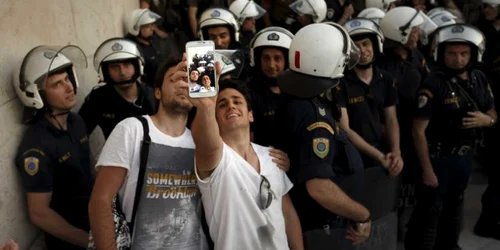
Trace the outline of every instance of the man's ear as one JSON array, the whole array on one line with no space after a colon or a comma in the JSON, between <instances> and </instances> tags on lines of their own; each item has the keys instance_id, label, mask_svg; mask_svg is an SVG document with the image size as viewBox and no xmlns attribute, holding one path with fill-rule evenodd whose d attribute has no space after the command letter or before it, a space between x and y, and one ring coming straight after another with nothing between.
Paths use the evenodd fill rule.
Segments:
<instances>
[{"instance_id":1,"label":"man's ear","mask_svg":"<svg viewBox=\"0 0 500 250\"><path fill-rule=\"evenodd\" d=\"M254 121L253 112L254 111L249 111L248 116L249 121L250 123Z\"/></svg>"},{"instance_id":2,"label":"man's ear","mask_svg":"<svg viewBox=\"0 0 500 250\"><path fill-rule=\"evenodd\" d=\"M156 100L161 100L161 89L159 88L155 88L154 91L154 95Z\"/></svg>"}]
</instances>

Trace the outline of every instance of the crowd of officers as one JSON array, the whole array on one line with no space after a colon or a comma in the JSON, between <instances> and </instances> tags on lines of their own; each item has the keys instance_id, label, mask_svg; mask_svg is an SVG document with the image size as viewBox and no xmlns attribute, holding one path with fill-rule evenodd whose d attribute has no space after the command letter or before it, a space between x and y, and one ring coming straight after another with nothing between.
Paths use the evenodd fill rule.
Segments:
<instances>
[{"instance_id":1,"label":"crowd of officers","mask_svg":"<svg viewBox=\"0 0 500 250\"><path fill-rule=\"evenodd\" d=\"M248 85L254 119L250 133L254 143L286 151L290 160L288 175L294 186L290 194L301 223L306 249L352 249L359 239L329 239L328 229L355 229L369 236L373 214L363 201L368 200L388 201L387 194L364 189L365 169L380 169L387 176L402 178L402 183L416 183L418 193L416 206L407 225L405 249L460 249L458 242L462 224L464 195L469 179L474 156L479 154L491 180L482 200L483 209L474 230L477 235L500 239L500 173L493 162L498 135L494 96L498 90L500 46L500 0L483 0L483 18L471 26L453 2L416 1L404 2L367 0L363 11L355 11L351 1L302 0L292 1L263 0L259 3L247 0L219 1L187 1L188 8L165 1L142 0L142 8L130 12L125 19L126 37L106 40L95 51L93 64L99 76L99 83L88 95L78 113L69 112L76 104L76 94L79 84L95 84L78 82L77 72L86 66L85 54L78 46L38 46L27 54L14 81L15 90L25 107L23 122L30 125L22 140L15 160L26 191L31 222L46 232L47 249L81 249L87 247L89 227L88 205L94 181L90 168L89 136L99 125L106 139L118 123L128 117L154 114L158 108L154 93L155 74L161 62L174 53L184 52L185 41L194 40L213 40L216 47L215 58L196 58L211 68L216 61L223 65L223 77L242 80ZM322 22L335 28L335 32L324 32L320 26L308 25ZM232 55L217 55L217 50L234 50Z\"/></svg>"}]
</instances>

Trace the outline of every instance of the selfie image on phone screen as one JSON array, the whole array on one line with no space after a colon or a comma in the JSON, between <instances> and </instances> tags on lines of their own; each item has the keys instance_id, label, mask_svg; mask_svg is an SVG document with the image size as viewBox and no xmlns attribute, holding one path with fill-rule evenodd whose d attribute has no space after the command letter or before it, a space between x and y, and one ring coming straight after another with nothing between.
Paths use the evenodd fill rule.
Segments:
<instances>
[{"instance_id":1,"label":"selfie image on phone screen","mask_svg":"<svg viewBox=\"0 0 500 250\"><path fill-rule=\"evenodd\" d=\"M200 93L200 96L212 96L209 94L201 94L212 92L215 94L216 90L215 81L216 74L215 73L215 64L214 51L212 46L205 46L188 47L187 50L188 73L189 81L188 79L189 87L189 91L190 95L196 93Z\"/></svg>"}]
</instances>

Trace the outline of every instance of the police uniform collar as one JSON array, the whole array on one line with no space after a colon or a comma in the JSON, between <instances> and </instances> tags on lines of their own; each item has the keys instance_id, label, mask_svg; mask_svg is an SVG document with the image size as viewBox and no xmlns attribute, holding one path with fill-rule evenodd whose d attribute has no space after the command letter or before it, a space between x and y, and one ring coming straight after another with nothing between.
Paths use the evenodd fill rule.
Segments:
<instances>
[{"instance_id":1,"label":"police uniform collar","mask_svg":"<svg viewBox=\"0 0 500 250\"><path fill-rule=\"evenodd\" d=\"M362 82L357 75L354 69L347 70L347 68L344 73L344 77L351 82ZM374 65L372 67L372 81L370 82L376 82L380 77L381 79L381 74L378 72L380 71L379 68ZM365 85L366 85L364 82L362 83Z\"/></svg>"},{"instance_id":2,"label":"police uniform collar","mask_svg":"<svg viewBox=\"0 0 500 250\"><path fill-rule=\"evenodd\" d=\"M73 124L75 114L71 112L69 112L67 116L67 130L62 130L58 127L53 124L47 117L43 116L43 118L39 120L40 124L41 124L46 127L48 131L49 131L55 136L60 136L65 134L68 133L68 129L69 131L71 126L72 128L72 122Z\"/></svg>"}]
</instances>

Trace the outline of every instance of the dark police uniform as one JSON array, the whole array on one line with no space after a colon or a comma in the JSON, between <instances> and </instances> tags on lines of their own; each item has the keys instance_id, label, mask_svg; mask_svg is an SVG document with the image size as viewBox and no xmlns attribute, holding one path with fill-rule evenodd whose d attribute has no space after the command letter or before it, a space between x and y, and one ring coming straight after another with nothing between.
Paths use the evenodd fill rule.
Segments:
<instances>
[{"instance_id":1,"label":"dark police uniform","mask_svg":"<svg viewBox=\"0 0 500 250\"><path fill-rule=\"evenodd\" d=\"M113 85L108 84L94 88L86 98L84 103L79 111L79 115L82 117L86 124L89 133L90 135L98 124L101 128L106 139L118 123L127 117L146 115L153 115L157 109L157 102L154 98L153 90L152 89L141 84L137 83L138 89L138 97L134 103L129 102L126 100L114 89Z\"/></svg>"},{"instance_id":2,"label":"dark police uniform","mask_svg":"<svg viewBox=\"0 0 500 250\"><path fill-rule=\"evenodd\" d=\"M384 137L383 124L385 120L384 108L396 105L398 100L397 90L395 86L396 82L388 72L374 67L372 80L369 85L359 79L354 70L346 71L345 76L341 81L340 85L337 86L336 91L337 102L340 107L346 108L349 118L349 124L350 128L357 132L366 142L379 149L380 151L385 152L387 147ZM377 166L381 166L378 161L366 155L362 155L365 168Z\"/></svg>"},{"instance_id":3,"label":"dark police uniform","mask_svg":"<svg viewBox=\"0 0 500 250\"><path fill-rule=\"evenodd\" d=\"M290 178L295 185L290 194L299 217L306 241L305 245L312 249L330 249L335 246L341 249L352 249L352 243L344 237L349 221L334 214L316 202L308 193L306 187L306 182L316 178L329 179L336 183L346 194L356 201L361 201L364 182L362 161L359 153L350 142L345 131L339 129L334 119L330 105L327 101L321 98L303 99L297 99L286 95L278 112L278 125L280 129L280 144L279 148L287 152L290 157L291 167L289 173ZM335 233L331 235L329 229L339 229L341 233ZM316 236L322 239L315 242L309 242Z\"/></svg>"},{"instance_id":4,"label":"dark police uniform","mask_svg":"<svg viewBox=\"0 0 500 250\"><path fill-rule=\"evenodd\" d=\"M259 77L260 78L253 78L249 85L251 90L249 93L253 112L254 120L251 124L251 129L253 133L253 142L260 145L267 146L277 146L278 127L276 119L276 113L280 103L283 98L280 94L276 94L272 92L269 86L264 79Z\"/></svg>"},{"instance_id":5,"label":"dark police uniform","mask_svg":"<svg viewBox=\"0 0 500 250\"><path fill-rule=\"evenodd\" d=\"M27 129L21 142L16 157L16 165L20 173L26 191L32 193L45 193L52 192L50 207L73 226L88 232L89 228L88 206L93 184L93 178L90 171L90 150L86 127L81 117L74 113L69 113L67 121L67 131L63 131L56 127L44 117ZM46 242L48 249L83 249L60 240L46 233Z\"/></svg>"},{"instance_id":6,"label":"dark police uniform","mask_svg":"<svg viewBox=\"0 0 500 250\"><path fill-rule=\"evenodd\" d=\"M462 129L462 118L467 117L467 112L478 111L485 112L493 108L493 96L488 86L486 78L483 73L473 69L469 75L469 80L465 80L439 72L431 75L418 90L418 106L415 113L416 119L430 119L426 132L432 166L438 180L439 186L435 188L423 185L419 190L417 205L408 225L408 231L405 244L407 249L432 249L433 244L435 249L453 249L458 241L460 230L461 211L463 202L463 194L470 176L473 153L472 148L478 135L478 129Z\"/></svg>"},{"instance_id":7,"label":"dark police uniform","mask_svg":"<svg viewBox=\"0 0 500 250\"><path fill-rule=\"evenodd\" d=\"M500 222L500 214L497 212L500 211L500 170L494 162L496 161L500 139L500 125L497 123L490 128L486 128L484 132L485 156L481 162L486 168L488 175L488 186L482 197L482 210L480 218L475 228L476 233L483 236L493 236L500 240L500 225L497 223ZM492 83L498 83L500 80L500 31L497 31L492 24L489 22L480 26L481 30L485 36L487 42L485 52L483 55L484 66L484 71ZM500 96L500 86L497 84L492 84L491 87L494 96ZM500 98L494 100L497 110L500 106Z\"/></svg>"}]
</instances>

